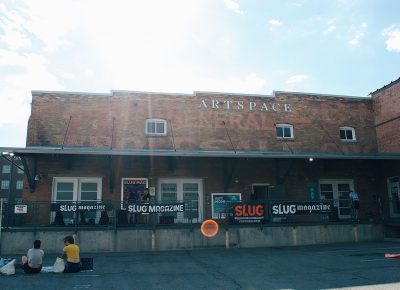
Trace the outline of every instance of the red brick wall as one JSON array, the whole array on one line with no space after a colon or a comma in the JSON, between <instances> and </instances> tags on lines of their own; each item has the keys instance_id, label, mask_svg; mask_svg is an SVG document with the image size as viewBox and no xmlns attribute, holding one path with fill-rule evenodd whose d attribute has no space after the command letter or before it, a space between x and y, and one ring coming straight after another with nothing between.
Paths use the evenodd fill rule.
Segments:
<instances>
[{"instance_id":1,"label":"red brick wall","mask_svg":"<svg viewBox=\"0 0 400 290\"><path fill-rule=\"evenodd\" d=\"M400 118L390 121L392 119L400 116L400 78L398 80L378 90L372 94L372 98L375 112L375 124L379 126L376 127L376 132L378 140L378 147L380 152L400 152ZM389 123L381 124L387 121Z\"/></svg>"},{"instance_id":2,"label":"red brick wall","mask_svg":"<svg viewBox=\"0 0 400 290\"><path fill-rule=\"evenodd\" d=\"M247 96L228 94L198 93L194 95L180 95L114 92L110 95L47 93L38 92L33 94L32 111L28 127L27 146L61 146L71 116L67 135L63 146L78 146L107 148L111 146L115 148L173 148L174 144L177 149L233 150L225 129L224 122L236 150L309 152L309 151L332 152L353 152L360 153L373 152L377 150L372 103L369 98L364 99L300 94L278 93L273 97ZM145 118L157 118L169 120L167 137L145 137ZM275 123L288 123L294 126L294 140L286 141L277 140L275 136ZM351 143L339 142L339 126L350 126L356 129L357 142ZM285 112L285 104L289 104L292 112ZM114 118L113 144L111 144L113 123Z\"/></svg>"}]
</instances>

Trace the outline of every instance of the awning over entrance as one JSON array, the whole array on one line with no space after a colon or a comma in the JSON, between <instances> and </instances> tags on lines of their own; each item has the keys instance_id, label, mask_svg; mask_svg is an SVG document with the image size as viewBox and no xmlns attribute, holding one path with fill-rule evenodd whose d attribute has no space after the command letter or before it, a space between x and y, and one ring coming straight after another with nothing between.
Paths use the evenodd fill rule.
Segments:
<instances>
[{"instance_id":1,"label":"awning over entrance","mask_svg":"<svg viewBox=\"0 0 400 290\"><path fill-rule=\"evenodd\" d=\"M22 156L45 155L51 154L64 155L85 155L132 156L165 156L188 157L209 157L252 158L297 158L332 159L359 159L392 160L400 160L400 153L358 153L324 152L295 152L257 151L225 150L206 150L172 149L140 149L120 148L116 149L87 147L47 147L41 146L39 147L13 148L11 147L0 147L0 152L12 152L17 155Z\"/></svg>"}]
</instances>

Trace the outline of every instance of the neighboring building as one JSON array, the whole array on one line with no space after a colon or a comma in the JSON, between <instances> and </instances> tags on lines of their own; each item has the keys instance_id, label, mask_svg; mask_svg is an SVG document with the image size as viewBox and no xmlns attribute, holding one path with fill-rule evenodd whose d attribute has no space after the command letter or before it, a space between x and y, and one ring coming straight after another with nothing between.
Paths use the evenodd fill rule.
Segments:
<instances>
[{"instance_id":1,"label":"neighboring building","mask_svg":"<svg viewBox=\"0 0 400 290\"><path fill-rule=\"evenodd\" d=\"M18 203L22 201L22 193L24 185L24 174L23 167L21 163L21 158L17 157L1 156L0 159L0 197L6 201L10 197L12 201ZM11 162L12 158L14 160ZM11 165L14 164L14 166Z\"/></svg>"},{"instance_id":2,"label":"neighboring building","mask_svg":"<svg viewBox=\"0 0 400 290\"><path fill-rule=\"evenodd\" d=\"M400 84L399 80L372 93L372 97L359 97L287 92L276 92L271 96L202 92L191 94L175 94L117 91L107 94L33 91L32 109L28 127L26 148L14 150L16 156L20 156L27 170L27 185L23 192L24 202L48 201L56 202L79 201L118 201L130 199L126 184L135 178L143 181L150 189L154 202L169 202L184 201L191 209L173 216L174 223L197 223L209 218L219 218L212 211L216 205L213 196L218 193L240 193L242 201L260 200L266 203L270 223L289 219L272 217L269 205L281 201L333 201L333 214L328 215L331 221L345 221L350 219L350 203L347 192L354 190L358 192L360 200L360 219L367 221L400 217L399 177L400 173L400 141L399 136ZM42 224L54 222L55 217L48 208L40 211ZM296 217L295 221L309 221L316 217L302 218Z\"/></svg>"}]
</instances>

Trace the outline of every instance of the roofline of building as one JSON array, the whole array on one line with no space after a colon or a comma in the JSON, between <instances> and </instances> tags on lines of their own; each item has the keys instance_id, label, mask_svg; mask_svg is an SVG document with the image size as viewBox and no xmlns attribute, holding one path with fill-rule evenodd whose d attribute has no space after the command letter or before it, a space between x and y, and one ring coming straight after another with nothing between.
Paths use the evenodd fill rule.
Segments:
<instances>
[{"instance_id":1,"label":"roofline of building","mask_svg":"<svg viewBox=\"0 0 400 290\"><path fill-rule=\"evenodd\" d=\"M400 76L399 78L380 88L370 93L370 95L372 95L381 91L390 87L395 84L400 82Z\"/></svg>"},{"instance_id":2,"label":"roofline of building","mask_svg":"<svg viewBox=\"0 0 400 290\"><path fill-rule=\"evenodd\" d=\"M110 93L99 93L85 92L81 92L63 91L55 91L37 90L31 90L31 92L32 96L40 94L53 94L72 95L90 95L103 96L107 96L109 97L113 95Z\"/></svg>"},{"instance_id":3,"label":"roofline of building","mask_svg":"<svg viewBox=\"0 0 400 290\"><path fill-rule=\"evenodd\" d=\"M0 147L1 155L5 152L13 152L16 156L33 155L49 155L53 154L62 155L83 155L116 156L149 156L182 157L219 157L242 158L284 158L307 159L311 157L315 159L364 159L387 160L400 160L400 153L345 153L323 152L279 152L267 151L229 150L202 150L174 149L140 149L118 148L118 149L86 147L35 147L34 146L24 148Z\"/></svg>"},{"instance_id":4,"label":"roofline of building","mask_svg":"<svg viewBox=\"0 0 400 290\"><path fill-rule=\"evenodd\" d=\"M303 92L281 91L273 91L272 95L240 93L219 92L207 91L193 91L193 93L175 93L159 92L141 91L119 90L112 90L108 93L101 93L81 92L59 91L31 90L32 96L36 95L45 94L75 95L101 96L112 97L116 93L125 93L140 94L155 95L178 96L192 96L215 95L238 96L251 97L270 98L274 98L278 94L283 94L302 95L307 96L326 97L345 98L367 100L371 98L370 96L360 97L362 96L355 96L339 95L331 94L311 93Z\"/></svg>"},{"instance_id":5,"label":"roofline of building","mask_svg":"<svg viewBox=\"0 0 400 290\"><path fill-rule=\"evenodd\" d=\"M302 95L306 95L322 97L326 97L345 98L358 99L367 100L371 98L370 96L364 96L366 97L358 96L339 95L331 94L314 93L300 92L281 91L273 91L273 95L275 96L277 94L287 94Z\"/></svg>"}]
</instances>

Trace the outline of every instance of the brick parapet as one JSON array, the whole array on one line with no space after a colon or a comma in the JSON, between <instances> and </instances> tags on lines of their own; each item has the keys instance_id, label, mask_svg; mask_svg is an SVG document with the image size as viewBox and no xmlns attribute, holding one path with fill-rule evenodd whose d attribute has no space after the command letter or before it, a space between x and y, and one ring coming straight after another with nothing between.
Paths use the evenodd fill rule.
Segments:
<instances>
[{"instance_id":1,"label":"brick parapet","mask_svg":"<svg viewBox=\"0 0 400 290\"><path fill-rule=\"evenodd\" d=\"M124 92L116 91L111 94L57 93L33 93L32 112L29 122L28 131L27 146L75 146L107 148L167 148L215 150L250 150L258 151L341 152L366 153L377 151L377 145L371 99L286 93L277 93L273 96L259 96L217 93L196 93L192 95L184 95L138 92ZM148 117L168 120L168 136L145 136L145 121ZM294 125L294 140L280 141L275 136L275 126L278 122ZM356 128L357 143L340 142L339 129L342 125Z\"/></svg>"}]
</instances>

